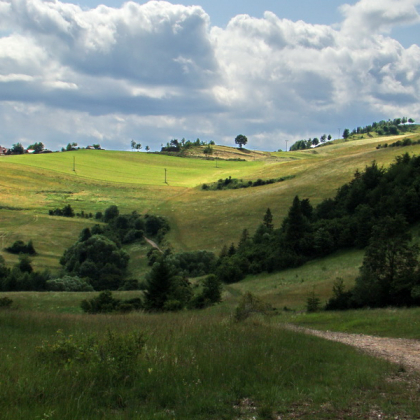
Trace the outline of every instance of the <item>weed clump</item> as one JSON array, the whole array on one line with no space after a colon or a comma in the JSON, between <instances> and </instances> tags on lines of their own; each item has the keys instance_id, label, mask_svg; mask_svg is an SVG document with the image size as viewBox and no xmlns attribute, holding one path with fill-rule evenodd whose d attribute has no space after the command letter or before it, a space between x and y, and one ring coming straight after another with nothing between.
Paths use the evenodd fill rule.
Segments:
<instances>
[{"instance_id":1,"label":"weed clump","mask_svg":"<svg viewBox=\"0 0 420 420\"><path fill-rule=\"evenodd\" d=\"M245 320L251 316L251 314L258 314L267 315L274 310L271 305L263 302L261 299L249 292L247 292L241 299L239 304L235 310L234 318L236 322L240 322Z\"/></svg>"},{"instance_id":2,"label":"weed clump","mask_svg":"<svg viewBox=\"0 0 420 420\"><path fill-rule=\"evenodd\" d=\"M79 338L72 335L65 335L62 330L57 330L58 339L53 343L45 341L36 349L38 362L66 368L68 370L75 366L78 370L82 364L85 371L97 378L120 379L125 377L135 370L136 363L140 355L145 344L145 340L142 333L134 332L117 334L108 330L104 338L92 337Z\"/></svg>"},{"instance_id":3,"label":"weed clump","mask_svg":"<svg viewBox=\"0 0 420 420\"><path fill-rule=\"evenodd\" d=\"M13 302L13 300L7 297L4 297L0 298L0 309L5 308L10 308Z\"/></svg>"}]
</instances>

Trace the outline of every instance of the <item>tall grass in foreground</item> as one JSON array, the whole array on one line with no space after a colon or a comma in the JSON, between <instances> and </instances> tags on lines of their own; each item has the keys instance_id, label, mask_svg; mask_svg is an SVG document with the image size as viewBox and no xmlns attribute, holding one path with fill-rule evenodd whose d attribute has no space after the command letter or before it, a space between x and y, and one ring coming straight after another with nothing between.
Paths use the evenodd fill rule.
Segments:
<instances>
[{"instance_id":1,"label":"tall grass in foreground","mask_svg":"<svg viewBox=\"0 0 420 420\"><path fill-rule=\"evenodd\" d=\"M237 324L225 316L206 317L206 312L152 315L141 314L105 316L62 315L6 310L0 312L0 411L2 420L69 419L234 419L283 417L307 419L336 418L338 412L352 419L369 412L374 407L387 415L420 414L403 383L391 383L385 378L396 373L396 368L386 363L361 354L347 346L284 330L258 320ZM139 340L138 357L131 336L144 338L144 345ZM121 360L119 354L127 354L127 349L134 357Z\"/></svg>"}]
</instances>

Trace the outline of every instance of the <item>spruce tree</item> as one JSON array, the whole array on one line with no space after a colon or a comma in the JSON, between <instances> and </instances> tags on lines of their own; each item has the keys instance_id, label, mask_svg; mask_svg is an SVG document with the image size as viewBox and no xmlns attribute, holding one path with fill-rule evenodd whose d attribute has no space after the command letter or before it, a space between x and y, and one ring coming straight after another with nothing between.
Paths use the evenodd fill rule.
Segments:
<instances>
[{"instance_id":1,"label":"spruce tree","mask_svg":"<svg viewBox=\"0 0 420 420\"><path fill-rule=\"evenodd\" d=\"M231 243L231 244L228 250L228 256L230 257L236 254L236 249L234 243Z\"/></svg>"},{"instance_id":2,"label":"spruce tree","mask_svg":"<svg viewBox=\"0 0 420 420\"><path fill-rule=\"evenodd\" d=\"M251 242L249 233L247 229L244 229L242 232L238 245L238 251L241 252L245 250L250 244Z\"/></svg>"},{"instance_id":3,"label":"spruce tree","mask_svg":"<svg viewBox=\"0 0 420 420\"><path fill-rule=\"evenodd\" d=\"M209 302L211 304L221 302L222 298L222 283L215 275L211 274L204 279L203 284L203 290L202 295L204 300Z\"/></svg>"},{"instance_id":4,"label":"spruce tree","mask_svg":"<svg viewBox=\"0 0 420 420\"><path fill-rule=\"evenodd\" d=\"M295 196L293 203L289 211L288 216L283 225L283 229L285 233L285 238L286 242L293 250L298 251L300 250L299 242L303 239L308 225L307 221L302 212L301 208L301 204L298 196Z\"/></svg>"},{"instance_id":5,"label":"spruce tree","mask_svg":"<svg viewBox=\"0 0 420 420\"><path fill-rule=\"evenodd\" d=\"M274 227L273 222L273 217L270 208L267 208L266 212L263 219L263 224L271 231L272 231Z\"/></svg>"},{"instance_id":6,"label":"spruce tree","mask_svg":"<svg viewBox=\"0 0 420 420\"><path fill-rule=\"evenodd\" d=\"M150 311L160 311L164 309L165 302L169 299L172 286L172 275L170 267L164 259L162 259L153 265L151 272L147 275L147 287L143 294L145 298L144 303L145 308Z\"/></svg>"}]
</instances>

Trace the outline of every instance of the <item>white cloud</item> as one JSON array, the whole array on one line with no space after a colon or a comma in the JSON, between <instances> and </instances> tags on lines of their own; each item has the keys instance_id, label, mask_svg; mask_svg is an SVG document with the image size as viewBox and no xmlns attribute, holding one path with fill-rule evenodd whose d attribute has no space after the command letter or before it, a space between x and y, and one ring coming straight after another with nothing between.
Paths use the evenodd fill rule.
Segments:
<instances>
[{"instance_id":1,"label":"white cloud","mask_svg":"<svg viewBox=\"0 0 420 420\"><path fill-rule=\"evenodd\" d=\"M338 126L367 124L373 120L405 115L420 118L420 49L417 44L406 49L388 35L394 26L418 24L419 16L416 8L420 0L362 0L352 6L341 6L344 19L340 26L316 25L279 18L267 11L262 19L238 14L225 28L211 27L209 17L201 7L176 5L163 1L151 1L142 5L132 2L126 3L119 9L102 6L87 11L73 4L35 0L0 0L0 26L8 31L0 40L0 85L1 123L0 143L11 144L19 138L29 138L60 147L68 141L91 142L100 139L106 147L126 149L130 138L158 147L173 137L203 138L226 141L243 132L260 147L272 150L285 147L284 140L330 133L334 136Z\"/></svg>"},{"instance_id":2,"label":"white cloud","mask_svg":"<svg viewBox=\"0 0 420 420\"><path fill-rule=\"evenodd\" d=\"M420 22L420 17L417 11L416 5L420 4L420 0L362 0L354 5L343 4L340 8L345 17L342 27L343 32L356 39L378 33L389 32L393 27L403 25L408 25Z\"/></svg>"}]
</instances>

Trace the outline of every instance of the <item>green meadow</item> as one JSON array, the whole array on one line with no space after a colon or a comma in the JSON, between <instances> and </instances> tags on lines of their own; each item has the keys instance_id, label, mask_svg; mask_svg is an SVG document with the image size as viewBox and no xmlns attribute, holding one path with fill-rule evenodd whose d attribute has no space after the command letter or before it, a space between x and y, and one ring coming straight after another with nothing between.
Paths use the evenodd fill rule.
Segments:
<instances>
[{"instance_id":1,"label":"green meadow","mask_svg":"<svg viewBox=\"0 0 420 420\"><path fill-rule=\"evenodd\" d=\"M282 325L289 323L320 329L419 339L420 310L416 309L389 309L307 314L305 310L307 297L314 291L324 303L330 298L333 281L341 277L348 288L353 285L363 258L362 249L337 252L298 268L246 277L242 282L224 286L222 303L205 310L158 314L137 313L105 315L85 315L79 303L98 294L93 292L17 292L0 294L14 300L11 309L0 308L0 417L5 420L194 419L212 420L291 419L411 419L420 417L418 374L406 372L404 368L369 356L345 345L286 330ZM185 158L145 153L87 150L37 155L0 157L0 253L11 266L18 258L2 250L17 240L32 240L38 253L33 259L35 269L60 270L59 259L66 248L73 244L82 229L96 223L94 219L49 216L48 211L69 204L78 212L102 212L113 203L124 213L133 211L165 216L171 225L166 244L175 251L208 250L218 253L224 244L237 243L244 227L253 234L269 206L276 228L280 225L295 195L309 199L313 205L334 194L337 188L373 161L386 166L403 153L420 154L420 145L376 149L378 144L393 143L399 136L342 141L305 151L265 153L244 161ZM277 178L295 176L283 182L253 188L205 192L200 185L228 177L250 180ZM275 308L271 315L255 315L243 322L235 322L233 315L242 295L250 291ZM132 276L141 280L148 269L146 255L150 247L142 242L125 246L131 257L129 269ZM120 299L140 296L140 291L114 292ZM419 134L415 132L404 136L418 140Z\"/></svg>"}]
</instances>

